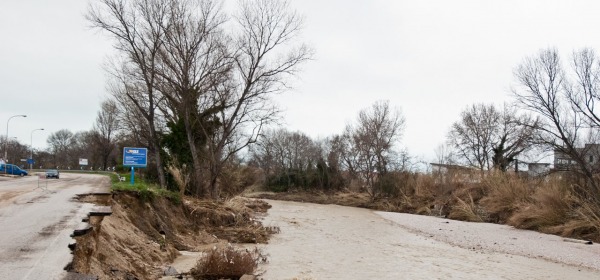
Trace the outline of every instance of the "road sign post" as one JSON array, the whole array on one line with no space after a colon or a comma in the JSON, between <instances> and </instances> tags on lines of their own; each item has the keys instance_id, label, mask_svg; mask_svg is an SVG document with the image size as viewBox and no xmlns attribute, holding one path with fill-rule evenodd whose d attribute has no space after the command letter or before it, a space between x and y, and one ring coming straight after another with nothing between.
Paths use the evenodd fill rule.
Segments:
<instances>
[{"instance_id":1,"label":"road sign post","mask_svg":"<svg viewBox=\"0 0 600 280\"><path fill-rule=\"evenodd\" d=\"M125 147L123 154L123 166L131 167L131 177L130 184L134 186L134 175L135 167L147 167L147 148L143 148Z\"/></svg>"}]
</instances>

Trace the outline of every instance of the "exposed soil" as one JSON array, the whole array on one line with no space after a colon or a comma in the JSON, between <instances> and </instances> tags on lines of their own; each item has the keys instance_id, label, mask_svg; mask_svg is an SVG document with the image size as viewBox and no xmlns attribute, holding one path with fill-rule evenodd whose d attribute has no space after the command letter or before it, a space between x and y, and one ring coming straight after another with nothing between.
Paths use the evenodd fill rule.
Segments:
<instances>
[{"instance_id":1,"label":"exposed soil","mask_svg":"<svg viewBox=\"0 0 600 280\"><path fill-rule=\"evenodd\" d=\"M156 197L146 202L135 193L125 192L114 192L111 196L100 199L88 196L81 197L82 200L111 206L113 215L104 217L91 217L90 222L94 228L90 233L76 238L75 256L69 270L84 274L97 276L101 279L158 279L177 256L179 251L201 251L206 249L208 244L227 243L266 243L271 232L252 217L257 213L265 213L270 206L264 202L238 198L222 203L186 198L178 203L162 197Z\"/></svg>"}]
</instances>

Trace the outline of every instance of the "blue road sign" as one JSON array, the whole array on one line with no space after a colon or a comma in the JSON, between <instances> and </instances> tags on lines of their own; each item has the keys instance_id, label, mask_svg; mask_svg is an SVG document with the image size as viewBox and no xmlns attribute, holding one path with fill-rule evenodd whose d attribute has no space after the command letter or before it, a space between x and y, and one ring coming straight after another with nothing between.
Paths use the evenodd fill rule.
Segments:
<instances>
[{"instance_id":1,"label":"blue road sign","mask_svg":"<svg viewBox=\"0 0 600 280\"><path fill-rule=\"evenodd\" d=\"M147 148L142 148L126 147L124 148L123 157L123 165L129 167L146 167L147 165Z\"/></svg>"}]
</instances>

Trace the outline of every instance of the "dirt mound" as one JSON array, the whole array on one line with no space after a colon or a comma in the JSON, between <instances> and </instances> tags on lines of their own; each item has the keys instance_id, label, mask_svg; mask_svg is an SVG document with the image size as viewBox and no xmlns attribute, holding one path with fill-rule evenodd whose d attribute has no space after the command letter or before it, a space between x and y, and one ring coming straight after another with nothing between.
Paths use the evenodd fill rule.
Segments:
<instances>
[{"instance_id":1,"label":"dirt mound","mask_svg":"<svg viewBox=\"0 0 600 280\"><path fill-rule=\"evenodd\" d=\"M76 238L76 245L71 270L82 274L95 275L102 279L157 279L178 254L178 250L199 251L206 248L207 244L223 242L240 243L266 243L270 231L253 219L254 213L265 212L270 206L263 202L238 198L222 203L186 198L181 201L175 201L162 197L156 197L150 200L144 200L135 193L125 192L114 192L109 203L113 213L110 217L90 217L93 229L90 233Z\"/></svg>"}]
</instances>

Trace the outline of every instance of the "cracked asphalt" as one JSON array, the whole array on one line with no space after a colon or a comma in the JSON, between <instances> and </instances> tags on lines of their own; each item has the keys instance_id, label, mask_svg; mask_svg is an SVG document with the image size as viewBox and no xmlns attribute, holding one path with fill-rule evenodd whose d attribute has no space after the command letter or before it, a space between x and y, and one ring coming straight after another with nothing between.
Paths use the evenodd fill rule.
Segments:
<instances>
[{"instance_id":1,"label":"cracked asphalt","mask_svg":"<svg viewBox=\"0 0 600 280\"><path fill-rule=\"evenodd\" d=\"M89 174L61 173L60 179L40 179L35 175L22 178L14 178L0 177L0 279L62 279L67 275L63 268L71 261L72 257L67 245L75 241L70 236L74 229L87 214L94 205L77 201L73 198L78 194L109 191L110 179L106 176ZM48 189L39 188L42 186Z\"/></svg>"}]
</instances>

